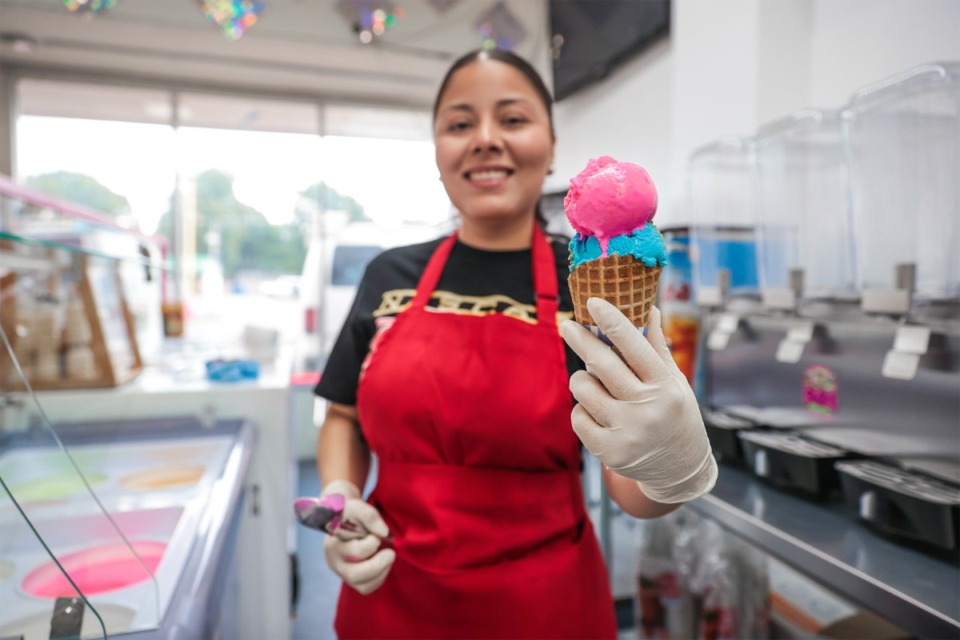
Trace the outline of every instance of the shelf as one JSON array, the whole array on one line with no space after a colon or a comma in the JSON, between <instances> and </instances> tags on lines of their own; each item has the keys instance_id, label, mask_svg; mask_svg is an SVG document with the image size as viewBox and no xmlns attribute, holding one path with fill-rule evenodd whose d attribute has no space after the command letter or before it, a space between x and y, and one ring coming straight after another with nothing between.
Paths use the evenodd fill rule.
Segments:
<instances>
[{"instance_id":1,"label":"shelf","mask_svg":"<svg viewBox=\"0 0 960 640\"><path fill-rule=\"evenodd\" d=\"M26 256L5 252L0 247L0 275L9 271L34 272L44 273L52 271L57 268L55 261L46 258L30 256ZM0 239L9 238L9 235L0 231Z\"/></svg>"},{"instance_id":2,"label":"shelf","mask_svg":"<svg viewBox=\"0 0 960 640\"><path fill-rule=\"evenodd\" d=\"M145 257L140 253L146 248L158 253L166 253L166 242L162 237L145 235L136 229L123 226L106 214L77 203L62 199L19 183L8 176L0 174L0 239L20 245L63 250L138 264L165 270L170 270L159 256ZM0 242L3 266L13 267L17 252L4 251Z\"/></svg>"},{"instance_id":3,"label":"shelf","mask_svg":"<svg viewBox=\"0 0 960 640\"><path fill-rule=\"evenodd\" d=\"M957 562L938 558L899 544L875 533L840 505L816 503L791 495L765 484L744 470L722 465L717 485L712 493L687 505L702 515L708 517L839 594L881 615L917 637L935 638L958 637L960 633L960 567Z\"/></svg>"},{"instance_id":4,"label":"shelf","mask_svg":"<svg viewBox=\"0 0 960 640\"><path fill-rule=\"evenodd\" d=\"M86 255L168 271L172 270L171 266L162 259L137 256L106 250L89 248L78 244L70 243L60 240L20 234L0 230L0 241L6 240L14 244L44 249L61 250L73 254ZM21 255L5 250L0 243L0 268L18 270L48 271L56 268L56 262L51 258Z\"/></svg>"}]
</instances>

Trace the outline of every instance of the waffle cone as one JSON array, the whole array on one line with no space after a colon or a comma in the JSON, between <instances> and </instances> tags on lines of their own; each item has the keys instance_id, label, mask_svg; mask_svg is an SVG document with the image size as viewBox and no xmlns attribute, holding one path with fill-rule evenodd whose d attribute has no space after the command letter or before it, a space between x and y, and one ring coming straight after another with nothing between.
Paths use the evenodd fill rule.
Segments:
<instances>
[{"instance_id":1,"label":"waffle cone","mask_svg":"<svg viewBox=\"0 0 960 640\"><path fill-rule=\"evenodd\" d=\"M662 266L649 267L631 256L609 255L579 265L569 275L568 282L572 297L575 316L578 323L586 325L596 325L587 309L587 300L591 297L603 298L619 308L636 327L645 327L648 323L650 310L655 300Z\"/></svg>"}]
</instances>

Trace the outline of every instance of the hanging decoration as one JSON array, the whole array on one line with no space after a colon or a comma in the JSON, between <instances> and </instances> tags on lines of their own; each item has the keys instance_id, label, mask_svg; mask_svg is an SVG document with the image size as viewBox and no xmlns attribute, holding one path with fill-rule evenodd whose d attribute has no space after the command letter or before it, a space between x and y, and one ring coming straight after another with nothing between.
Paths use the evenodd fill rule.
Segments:
<instances>
[{"instance_id":1,"label":"hanging decoration","mask_svg":"<svg viewBox=\"0 0 960 640\"><path fill-rule=\"evenodd\" d=\"M243 36L246 31L256 23L265 5L264 1L248 0L200 0L200 7L203 14L220 28L222 35L229 40L234 41Z\"/></svg>"},{"instance_id":2,"label":"hanging decoration","mask_svg":"<svg viewBox=\"0 0 960 640\"><path fill-rule=\"evenodd\" d=\"M339 0L337 7L340 12L348 21L363 44L368 44L394 26L404 15L403 9L389 0Z\"/></svg>"},{"instance_id":3,"label":"hanging decoration","mask_svg":"<svg viewBox=\"0 0 960 640\"><path fill-rule=\"evenodd\" d=\"M505 4L501 0L487 12L479 17L473 26L480 37L483 49L496 49L513 50L526 36L526 32L521 24Z\"/></svg>"},{"instance_id":4,"label":"hanging decoration","mask_svg":"<svg viewBox=\"0 0 960 640\"><path fill-rule=\"evenodd\" d=\"M96 15L105 12L111 9L117 4L117 0L63 0L63 3L67 10L78 15Z\"/></svg>"}]
</instances>

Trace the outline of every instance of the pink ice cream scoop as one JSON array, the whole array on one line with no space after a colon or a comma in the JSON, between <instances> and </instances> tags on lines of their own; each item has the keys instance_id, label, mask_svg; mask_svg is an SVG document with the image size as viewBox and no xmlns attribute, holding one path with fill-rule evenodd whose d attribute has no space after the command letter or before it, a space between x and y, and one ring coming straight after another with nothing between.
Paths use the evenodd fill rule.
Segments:
<instances>
[{"instance_id":1,"label":"pink ice cream scoop","mask_svg":"<svg viewBox=\"0 0 960 640\"><path fill-rule=\"evenodd\" d=\"M638 165L617 161L607 155L588 161L587 167L571 180L569 189L564 201L565 212L573 228L583 236L596 236L603 248L612 237L631 233L647 224L653 217L657 209L658 198L656 189L648 173Z\"/></svg>"}]
</instances>

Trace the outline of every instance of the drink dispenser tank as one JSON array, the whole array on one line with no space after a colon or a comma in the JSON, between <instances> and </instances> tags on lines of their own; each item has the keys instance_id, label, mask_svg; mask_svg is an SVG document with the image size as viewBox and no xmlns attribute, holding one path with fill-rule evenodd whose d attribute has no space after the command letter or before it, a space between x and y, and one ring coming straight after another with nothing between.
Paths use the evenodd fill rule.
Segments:
<instances>
[{"instance_id":1,"label":"drink dispenser tank","mask_svg":"<svg viewBox=\"0 0 960 640\"><path fill-rule=\"evenodd\" d=\"M756 232L756 214L752 140L738 137L725 137L695 150L688 161L687 190L691 222L691 250L694 292L699 305L720 306L725 290L734 295L755 295L758 291L755 236Z\"/></svg>"},{"instance_id":2,"label":"drink dispenser tank","mask_svg":"<svg viewBox=\"0 0 960 640\"><path fill-rule=\"evenodd\" d=\"M960 62L924 65L856 91L841 113L861 285L865 297L872 290L884 291L911 288L916 299L937 300L960 298ZM915 282L898 282L897 271L915 274Z\"/></svg>"},{"instance_id":3,"label":"drink dispenser tank","mask_svg":"<svg viewBox=\"0 0 960 640\"><path fill-rule=\"evenodd\" d=\"M805 109L762 127L755 138L759 233L758 246L761 285L765 298L774 291L793 288L791 272L802 271L803 291L793 291L807 298L856 298L855 258L851 216L847 191L839 113L834 110Z\"/></svg>"}]
</instances>

